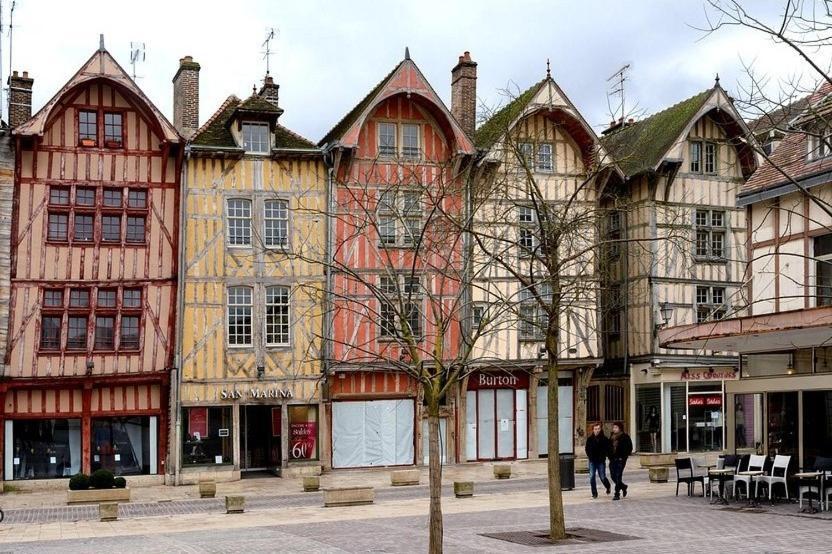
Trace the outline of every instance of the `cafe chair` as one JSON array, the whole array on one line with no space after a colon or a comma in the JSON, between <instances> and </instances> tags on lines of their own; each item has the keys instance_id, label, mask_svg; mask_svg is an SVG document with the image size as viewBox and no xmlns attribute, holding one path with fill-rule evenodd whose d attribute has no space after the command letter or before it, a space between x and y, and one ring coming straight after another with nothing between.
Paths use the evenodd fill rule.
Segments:
<instances>
[{"instance_id":1,"label":"cafe chair","mask_svg":"<svg viewBox=\"0 0 832 554\"><path fill-rule=\"evenodd\" d=\"M705 493L704 490L705 485L704 476L698 475L694 475L692 462L691 458L684 458L680 459L675 459L675 465L677 478L676 489L676 496L678 496L679 485L682 483L686 484L687 488L687 495L692 497L695 483L699 482L702 486L703 490L703 497Z\"/></svg>"},{"instance_id":2,"label":"cafe chair","mask_svg":"<svg viewBox=\"0 0 832 554\"><path fill-rule=\"evenodd\" d=\"M713 496L713 487L719 483L718 479L712 479L706 469L706 474L703 476L704 478L705 496ZM716 461L716 465L715 469L724 469L725 465L725 459L723 455L720 455Z\"/></svg>"},{"instance_id":3,"label":"cafe chair","mask_svg":"<svg viewBox=\"0 0 832 554\"><path fill-rule=\"evenodd\" d=\"M762 455L751 455L748 459L747 465L741 463L737 473L744 471L763 471L766 461L766 457ZM752 480L752 476L746 475L734 475L733 480L733 487L734 497L737 498L739 494L739 486L737 485L743 484L745 489L746 498L750 498L750 493Z\"/></svg>"},{"instance_id":4,"label":"cafe chair","mask_svg":"<svg viewBox=\"0 0 832 554\"><path fill-rule=\"evenodd\" d=\"M759 485L762 483L766 485L768 489L768 496L771 502L774 485L779 484L783 485L787 502L789 498L787 479L788 468L791 460L791 456L781 455L776 455L771 469L771 473L767 475L762 475L754 478L755 486L755 497L759 492Z\"/></svg>"},{"instance_id":5,"label":"cafe chair","mask_svg":"<svg viewBox=\"0 0 832 554\"><path fill-rule=\"evenodd\" d=\"M822 510L824 507L824 500L826 505L824 509L829 510L829 499L832 494L832 487L825 487L826 479L832 475L832 458L819 456L815 458L812 470L823 473L817 484L808 484L800 485L798 490L799 498L799 504L801 511L803 508L803 500L804 496L812 495L817 498ZM821 495L821 490L825 490L825 498Z\"/></svg>"}]
</instances>

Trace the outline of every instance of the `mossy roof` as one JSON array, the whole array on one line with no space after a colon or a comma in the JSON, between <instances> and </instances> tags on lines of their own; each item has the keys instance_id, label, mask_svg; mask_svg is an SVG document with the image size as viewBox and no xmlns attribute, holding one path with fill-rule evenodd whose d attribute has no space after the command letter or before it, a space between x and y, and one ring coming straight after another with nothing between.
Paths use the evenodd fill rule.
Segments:
<instances>
[{"instance_id":1,"label":"mossy roof","mask_svg":"<svg viewBox=\"0 0 832 554\"><path fill-rule=\"evenodd\" d=\"M477 129L475 133L475 144L478 148L489 149L505 134L512 123L525 111L529 104L534 98L541 87L546 83L547 79L543 79L530 87L516 98L502 108L494 114Z\"/></svg>"},{"instance_id":2,"label":"mossy roof","mask_svg":"<svg viewBox=\"0 0 832 554\"><path fill-rule=\"evenodd\" d=\"M654 114L641 121L626 125L613 132L601 137L601 143L608 153L628 177L657 167L664 155L678 138L690 121L713 93L714 89L709 89Z\"/></svg>"},{"instance_id":3,"label":"mossy roof","mask_svg":"<svg viewBox=\"0 0 832 554\"><path fill-rule=\"evenodd\" d=\"M264 113L273 115L282 113L282 110L267 100L254 95L243 101L233 95L227 98L219 108L193 136L191 142L194 145L202 147L237 148L239 147L230 130L231 123L238 111ZM298 134L279 124L275 124L275 148L297 149L311 149L316 148L315 144Z\"/></svg>"}]
</instances>

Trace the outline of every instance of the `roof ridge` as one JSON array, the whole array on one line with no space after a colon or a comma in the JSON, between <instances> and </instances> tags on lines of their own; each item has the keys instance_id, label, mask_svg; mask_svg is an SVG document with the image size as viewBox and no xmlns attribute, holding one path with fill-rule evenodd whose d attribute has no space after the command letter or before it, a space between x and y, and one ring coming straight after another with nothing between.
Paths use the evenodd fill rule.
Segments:
<instances>
[{"instance_id":1,"label":"roof ridge","mask_svg":"<svg viewBox=\"0 0 832 554\"><path fill-rule=\"evenodd\" d=\"M280 128L289 134L293 137L301 141L309 143L310 146L314 148L316 147L315 143L301 135L293 131L287 127L279 123L276 123L276 126Z\"/></svg>"},{"instance_id":2,"label":"roof ridge","mask_svg":"<svg viewBox=\"0 0 832 554\"><path fill-rule=\"evenodd\" d=\"M695 99L703 94L713 92L716 87L710 87L675 103L640 120L636 120L631 124L623 126L619 130L636 127L649 121L654 118L672 110L679 108L683 104Z\"/></svg>"},{"instance_id":3,"label":"roof ridge","mask_svg":"<svg viewBox=\"0 0 832 554\"><path fill-rule=\"evenodd\" d=\"M213 124L218 117L227 109L231 102L235 101L242 102L235 94L230 94L225 100L205 123L196 130L192 136L192 139L197 136L204 131L209 125Z\"/></svg>"},{"instance_id":4,"label":"roof ridge","mask_svg":"<svg viewBox=\"0 0 832 554\"><path fill-rule=\"evenodd\" d=\"M532 99L541 86L551 78L546 77L531 85L509 102L503 106L489 117L479 128L475 130L475 143L479 146L489 148L500 138L490 136L497 130L488 126L494 126L501 121L502 118L508 115L513 115L512 121L516 115L512 112L519 109L522 112ZM512 122L509 120L506 126ZM502 136L502 131L499 136Z\"/></svg>"}]
</instances>

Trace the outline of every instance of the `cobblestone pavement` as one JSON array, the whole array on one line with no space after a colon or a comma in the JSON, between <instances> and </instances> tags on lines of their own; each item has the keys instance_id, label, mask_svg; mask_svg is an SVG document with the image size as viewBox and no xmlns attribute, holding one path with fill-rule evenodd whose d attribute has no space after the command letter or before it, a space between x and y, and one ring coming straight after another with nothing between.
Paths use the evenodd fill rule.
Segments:
<instances>
[{"instance_id":1,"label":"cobblestone pavement","mask_svg":"<svg viewBox=\"0 0 832 554\"><path fill-rule=\"evenodd\" d=\"M455 553L492 552L692 552L702 553L719 552L829 552L829 521L770 512L754 513L727 511L709 505L700 498L664 496L656 498L629 498L620 502L600 501L566 505L567 525L600 529L637 537L630 541L551 547L526 547L482 536L483 533L544 529L548 520L545 506L471 513L456 513L445 516L446 551ZM44 553L99 551L130 552L299 552L426 552L426 516L381 518L280 525L247 528L215 528L197 531L4 544L0 551Z\"/></svg>"}]
</instances>

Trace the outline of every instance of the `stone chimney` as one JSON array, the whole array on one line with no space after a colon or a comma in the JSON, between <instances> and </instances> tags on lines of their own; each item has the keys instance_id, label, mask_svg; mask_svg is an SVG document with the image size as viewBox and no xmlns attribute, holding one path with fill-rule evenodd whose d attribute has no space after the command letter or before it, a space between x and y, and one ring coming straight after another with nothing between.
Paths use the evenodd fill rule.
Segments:
<instances>
[{"instance_id":1,"label":"stone chimney","mask_svg":"<svg viewBox=\"0 0 832 554\"><path fill-rule=\"evenodd\" d=\"M476 93L477 63L471 60L470 52L465 51L463 55L459 56L458 63L452 70L452 81L451 112L460 124L462 128L469 136L473 138L476 125Z\"/></svg>"},{"instance_id":2,"label":"stone chimney","mask_svg":"<svg viewBox=\"0 0 832 554\"><path fill-rule=\"evenodd\" d=\"M12 75L8 78L9 92L9 126L13 129L24 123L30 119L32 114L32 97L33 79L29 77L28 72L24 70L20 76L17 71L13 71Z\"/></svg>"},{"instance_id":3,"label":"stone chimney","mask_svg":"<svg viewBox=\"0 0 832 554\"><path fill-rule=\"evenodd\" d=\"M258 94L261 97L267 100L279 108L279 85L275 83L273 77L266 75L264 82Z\"/></svg>"},{"instance_id":4,"label":"stone chimney","mask_svg":"<svg viewBox=\"0 0 832 554\"><path fill-rule=\"evenodd\" d=\"M200 65L190 56L186 56L180 59L180 66L173 79L174 100L173 98L174 111L173 122L175 127L186 139L190 138L199 127L199 77Z\"/></svg>"}]
</instances>

